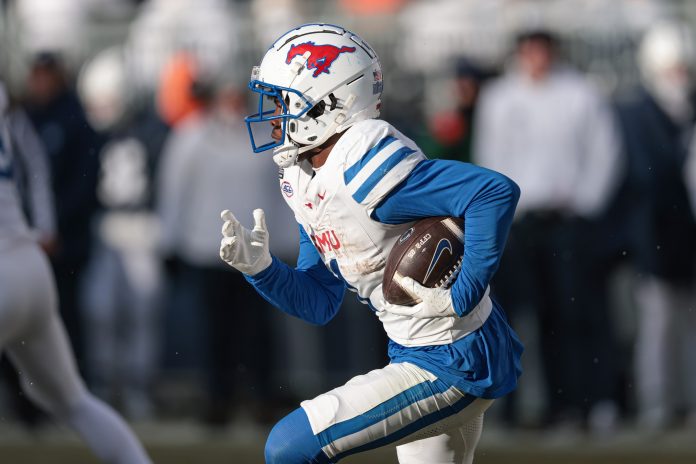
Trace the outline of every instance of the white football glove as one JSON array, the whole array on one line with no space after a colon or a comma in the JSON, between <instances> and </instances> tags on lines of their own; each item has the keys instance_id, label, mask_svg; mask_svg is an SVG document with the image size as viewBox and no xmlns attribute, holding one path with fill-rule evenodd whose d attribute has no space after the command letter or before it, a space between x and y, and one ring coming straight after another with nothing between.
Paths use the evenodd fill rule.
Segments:
<instances>
[{"instance_id":1,"label":"white football glove","mask_svg":"<svg viewBox=\"0 0 696 464\"><path fill-rule=\"evenodd\" d=\"M265 215L263 209L255 209L253 215L255 224L253 230L250 231L241 225L229 210L221 211L221 218L225 221L222 228L222 237L220 248L220 257L224 261L241 272L250 275L256 275L271 265L272 259L269 250L269 236L265 221Z\"/></svg>"},{"instance_id":2,"label":"white football glove","mask_svg":"<svg viewBox=\"0 0 696 464\"><path fill-rule=\"evenodd\" d=\"M451 288L429 288L422 285L408 277L402 277L400 284L408 294L414 295L420 300L416 305L410 306L405 306L392 304L382 299L382 309L390 313L418 318L437 318L458 316L454 309L451 294Z\"/></svg>"}]
</instances>

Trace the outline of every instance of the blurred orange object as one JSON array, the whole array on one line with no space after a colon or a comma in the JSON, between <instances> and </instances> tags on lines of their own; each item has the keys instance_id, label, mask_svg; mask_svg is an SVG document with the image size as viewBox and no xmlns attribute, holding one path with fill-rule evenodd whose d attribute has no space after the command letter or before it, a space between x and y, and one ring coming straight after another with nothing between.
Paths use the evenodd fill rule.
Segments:
<instances>
[{"instance_id":1,"label":"blurred orange object","mask_svg":"<svg viewBox=\"0 0 696 464\"><path fill-rule=\"evenodd\" d=\"M341 0L340 4L342 9L347 12L358 15L381 15L394 13L400 9L405 4L405 0Z\"/></svg>"},{"instance_id":2,"label":"blurred orange object","mask_svg":"<svg viewBox=\"0 0 696 464\"><path fill-rule=\"evenodd\" d=\"M186 52L180 52L172 56L169 62L165 65L161 74L157 97L157 109L160 116L167 124L173 127L190 116L197 113L203 105L193 96L192 87L197 75L197 63L194 57Z\"/></svg>"}]
</instances>

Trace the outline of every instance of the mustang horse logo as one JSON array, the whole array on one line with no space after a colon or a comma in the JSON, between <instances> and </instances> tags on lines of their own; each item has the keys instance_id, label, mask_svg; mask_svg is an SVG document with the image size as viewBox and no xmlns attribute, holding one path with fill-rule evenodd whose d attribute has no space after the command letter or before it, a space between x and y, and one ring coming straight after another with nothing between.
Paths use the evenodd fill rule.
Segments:
<instances>
[{"instance_id":1,"label":"mustang horse logo","mask_svg":"<svg viewBox=\"0 0 696 464\"><path fill-rule=\"evenodd\" d=\"M290 64L294 57L303 55L307 52L310 52L310 56L307 62L307 69L315 69L312 76L316 78L319 74L324 73L329 74L329 68L341 53L354 53L357 48L344 46L340 48L332 45L317 45L312 41L307 42L291 46L286 58L286 64Z\"/></svg>"}]
</instances>

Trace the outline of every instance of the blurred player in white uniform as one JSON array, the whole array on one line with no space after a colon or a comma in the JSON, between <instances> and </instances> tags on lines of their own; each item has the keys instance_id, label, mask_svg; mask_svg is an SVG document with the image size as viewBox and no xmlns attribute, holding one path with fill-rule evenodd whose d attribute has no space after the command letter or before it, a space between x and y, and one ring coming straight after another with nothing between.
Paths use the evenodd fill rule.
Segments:
<instances>
[{"instance_id":1,"label":"blurred player in white uniform","mask_svg":"<svg viewBox=\"0 0 696 464\"><path fill-rule=\"evenodd\" d=\"M259 113L246 119L255 152L274 149L274 160L280 167L280 189L300 226L300 252L296 268L284 264L268 252L269 239L262 210L254 211L254 230L244 229L230 211L224 211L220 257L245 274L248 281L269 301L284 312L315 324L326 324L337 312L347 287L377 316L389 338L390 365L353 378L346 384L310 400L276 424L267 441L265 452L267 463L334 463L346 456L385 445L396 445L400 463L471 463L482 429L483 415L493 400L514 390L520 371L521 345L498 304L489 297L488 282L497 268L520 191L510 179L489 170L456 161L428 160L418 147L389 124L378 119L382 92L382 72L376 53L366 42L341 27L313 23L294 29L277 40L268 50L259 67L254 68L249 88L259 94ZM407 278L405 289L422 301L414 306L395 306L384 301L381 286L385 262L396 239L419 219L435 216L462 217L465 224L463 266L451 288L426 288ZM272 140L264 144L257 141L261 133L270 131Z\"/></svg>"},{"instance_id":2,"label":"blurred player in white uniform","mask_svg":"<svg viewBox=\"0 0 696 464\"><path fill-rule=\"evenodd\" d=\"M0 82L0 257L0 352L6 352L19 373L27 396L55 418L73 428L100 459L107 463L128 464L150 463L149 459L139 442L121 418L109 407L95 398L88 392L79 376L65 330L58 314L55 286L47 259L37 244L38 237L28 226L22 210L20 197L14 179L20 163L27 169L35 169L27 174L30 189L42 189L41 182L48 182L46 160L38 153L33 153L34 159L19 159L19 155L27 157L32 152L12 147L18 141L13 136L7 110L7 95L3 86Z\"/></svg>"}]
</instances>

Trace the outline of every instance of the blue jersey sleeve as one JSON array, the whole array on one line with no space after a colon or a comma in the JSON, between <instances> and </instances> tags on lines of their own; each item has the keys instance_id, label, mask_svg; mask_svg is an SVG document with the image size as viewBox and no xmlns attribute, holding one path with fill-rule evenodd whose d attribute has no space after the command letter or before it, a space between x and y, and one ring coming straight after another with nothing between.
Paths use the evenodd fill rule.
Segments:
<instances>
[{"instance_id":1,"label":"blue jersey sleeve","mask_svg":"<svg viewBox=\"0 0 696 464\"><path fill-rule=\"evenodd\" d=\"M373 219L389 224L398 224L435 216L459 217L464 219L464 257L461 272L452 287L452 297L455 311L461 316L468 314L480 301L490 280L497 269L505 244L520 193L519 187L510 179L499 173L467 163L442 160L426 160L418 164L404 181L391 192L376 208L372 214Z\"/></svg>"},{"instance_id":2,"label":"blue jersey sleeve","mask_svg":"<svg viewBox=\"0 0 696 464\"><path fill-rule=\"evenodd\" d=\"M310 239L300 226L300 250L296 269L291 267L274 257L270 266L262 272L253 276L245 275L246 278L266 300L284 312L313 324L323 325L329 322L339 310L345 291L345 283L330 272L324 264Z\"/></svg>"}]
</instances>

